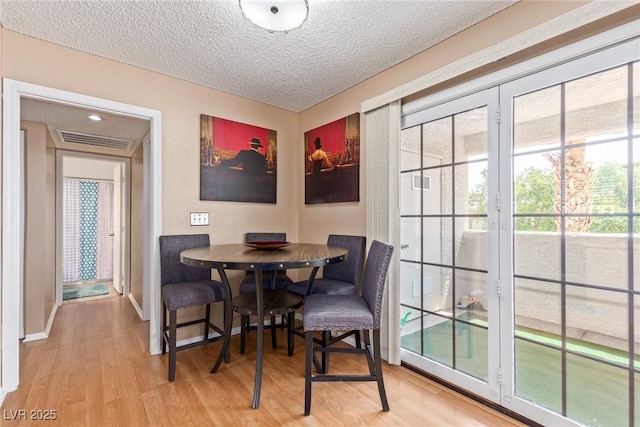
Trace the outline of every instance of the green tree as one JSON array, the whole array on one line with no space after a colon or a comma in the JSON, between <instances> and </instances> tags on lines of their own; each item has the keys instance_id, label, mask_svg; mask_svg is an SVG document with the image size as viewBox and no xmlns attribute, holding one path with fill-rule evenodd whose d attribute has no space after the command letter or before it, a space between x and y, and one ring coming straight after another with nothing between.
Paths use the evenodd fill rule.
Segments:
<instances>
[{"instance_id":1,"label":"green tree","mask_svg":"<svg viewBox=\"0 0 640 427\"><path fill-rule=\"evenodd\" d=\"M529 167L524 170L515 177L514 188L515 212L519 214L528 214L555 213L554 204L554 176L552 171ZM515 231L556 231L556 226L553 218L536 216L527 216L515 218Z\"/></svg>"},{"instance_id":2,"label":"green tree","mask_svg":"<svg viewBox=\"0 0 640 427\"><path fill-rule=\"evenodd\" d=\"M515 212L521 214L557 213L553 205L555 191L553 171L529 167L515 177L514 186ZM595 168L594 183L590 194L593 200L593 213L603 213L626 214L628 210L628 188L627 183L628 169L626 164L606 163ZM595 217L588 231L599 233L627 233L627 216L617 216ZM486 214L488 193L487 184L487 169L481 171L482 182L476 185L469 195L470 214ZM515 227L516 231L541 231L556 232L556 226L553 218L534 216L516 217ZM636 211L640 206L640 166L634 165L634 194L633 201Z\"/></svg>"},{"instance_id":3,"label":"green tree","mask_svg":"<svg viewBox=\"0 0 640 427\"><path fill-rule=\"evenodd\" d=\"M596 170L592 196L594 213L622 214L626 214L628 210L628 188L627 184L628 180L628 168L626 164L621 164L608 162L599 166ZM628 225L626 216L606 216L604 217L595 217L589 231L603 233L626 233ZM640 186L640 167L634 167L634 206L640 206Z\"/></svg>"}]
</instances>

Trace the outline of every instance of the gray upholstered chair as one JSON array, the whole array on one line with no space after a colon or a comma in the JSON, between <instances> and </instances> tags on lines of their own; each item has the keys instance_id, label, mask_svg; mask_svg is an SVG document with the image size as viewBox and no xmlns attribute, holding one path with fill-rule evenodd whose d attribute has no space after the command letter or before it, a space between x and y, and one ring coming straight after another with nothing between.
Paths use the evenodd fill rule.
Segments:
<instances>
[{"instance_id":1,"label":"gray upholstered chair","mask_svg":"<svg viewBox=\"0 0 640 427\"><path fill-rule=\"evenodd\" d=\"M276 289L286 290L288 286L292 284L293 280L286 274L286 270L277 270L275 277L268 272L264 272L262 284L263 290ZM245 234L245 243L268 242L286 242L286 233L282 232L249 232ZM246 337L249 330L255 329L255 326L251 326L249 322L249 316L245 315L241 315L241 334L240 353L244 355L246 344ZM239 288L240 294L244 293L255 292L256 288L254 272L247 271L245 277L242 281ZM271 331L272 347L277 349L276 328L276 316L271 316L271 322L269 327ZM281 328L284 326L285 316L281 316Z\"/></svg>"},{"instance_id":2,"label":"gray upholstered chair","mask_svg":"<svg viewBox=\"0 0 640 427\"><path fill-rule=\"evenodd\" d=\"M330 246L342 247L348 250L348 255L346 260L342 262L323 266L322 278L315 278L312 282L312 287L308 290L308 280L299 281L289 285L286 290L305 296L311 294L354 295L359 293L365 256L366 246L366 238L362 236L338 235L332 234L328 236L327 244Z\"/></svg>"},{"instance_id":3,"label":"gray upholstered chair","mask_svg":"<svg viewBox=\"0 0 640 427\"><path fill-rule=\"evenodd\" d=\"M376 381L384 412L388 411L389 407L385 392L382 371L380 344L380 332L382 312L382 299L388 270L393 250L393 246L374 240L369 251L365 266L362 289L362 295L337 295L315 294L308 295L305 299L303 321L304 325L306 354L305 369L305 416L310 414L312 383L322 381ZM369 370L369 375L312 375L312 365L315 352L328 353L332 352L351 353L362 353L366 354ZM323 331L337 331L364 330L364 348L325 346L314 348L314 331ZM373 349L370 342L369 330L373 330Z\"/></svg>"},{"instance_id":4,"label":"gray upholstered chair","mask_svg":"<svg viewBox=\"0 0 640 427\"><path fill-rule=\"evenodd\" d=\"M168 379L172 382L175 378L177 352L216 341L224 340L218 357L213 366L211 373L216 372L223 359L228 363L230 355L228 350L232 324L231 294L228 285L211 279L211 269L188 266L180 262L180 254L183 250L199 247L209 246L209 234L198 234L196 235L174 235L160 236L161 292L163 308L163 341L162 353L166 354L167 345L169 349L169 368ZM193 343L177 346L176 341L176 328L204 323L204 332L202 340ZM204 317L198 319L180 323L177 322L177 311L184 308L205 305ZM222 329L210 321L210 305L219 302L224 304L224 325ZM217 332L219 336L209 338L209 328ZM169 314L167 324L167 311Z\"/></svg>"},{"instance_id":5,"label":"gray upholstered chair","mask_svg":"<svg viewBox=\"0 0 640 427\"><path fill-rule=\"evenodd\" d=\"M309 288L309 280L298 281L288 286L287 290L294 293L305 296L312 294L347 295L359 295L366 250L366 237L362 236L342 235L330 234L326 242L330 246L342 247L348 250L348 255L346 260L342 262L323 266L322 277L313 279ZM323 356L320 370L324 372L328 367L328 359L325 352ZM326 332L318 341L327 346L330 339L330 333ZM350 331L355 337L357 348L361 347L360 335L359 331ZM295 334L304 336L300 329L296 327Z\"/></svg>"}]
</instances>

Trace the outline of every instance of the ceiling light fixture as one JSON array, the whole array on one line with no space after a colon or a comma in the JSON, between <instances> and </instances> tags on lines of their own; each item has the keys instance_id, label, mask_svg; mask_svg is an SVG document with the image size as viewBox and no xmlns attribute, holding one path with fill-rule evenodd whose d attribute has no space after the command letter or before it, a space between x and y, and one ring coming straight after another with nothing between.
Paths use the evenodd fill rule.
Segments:
<instances>
[{"instance_id":1,"label":"ceiling light fixture","mask_svg":"<svg viewBox=\"0 0 640 427\"><path fill-rule=\"evenodd\" d=\"M308 17L308 0L239 0L239 4L244 16L256 25L272 32L285 32L300 27Z\"/></svg>"},{"instance_id":2,"label":"ceiling light fixture","mask_svg":"<svg viewBox=\"0 0 640 427\"><path fill-rule=\"evenodd\" d=\"M87 117L91 120L96 121L101 121L103 120L102 117L96 114L91 114Z\"/></svg>"}]
</instances>

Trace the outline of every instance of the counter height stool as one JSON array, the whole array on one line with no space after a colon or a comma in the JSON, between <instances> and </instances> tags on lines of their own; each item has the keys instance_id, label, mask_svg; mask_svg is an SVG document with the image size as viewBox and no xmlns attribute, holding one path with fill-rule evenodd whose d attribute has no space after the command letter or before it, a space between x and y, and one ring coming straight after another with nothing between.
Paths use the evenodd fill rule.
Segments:
<instances>
[{"instance_id":1,"label":"counter height stool","mask_svg":"<svg viewBox=\"0 0 640 427\"><path fill-rule=\"evenodd\" d=\"M309 415L311 403L312 382L347 381L376 381L384 411L388 411L389 407L385 392L382 371L380 344L380 332L382 312L382 301L386 278L393 250L390 245L374 240L372 244L366 261L361 295L337 295L313 294L306 296L304 304L303 325L305 336L305 415ZM315 352L362 353L366 356L370 375L312 375L312 363ZM365 348L324 346L314 348L314 331L323 331L334 331L363 330ZM369 338L369 330L373 330L373 350Z\"/></svg>"},{"instance_id":2,"label":"counter height stool","mask_svg":"<svg viewBox=\"0 0 640 427\"><path fill-rule=\"evenodd\" d=\"M180 262L180 253L187 249L209 246L209 234L197 234L195 235L168 235L159 237L161 277L161 291L163 310L163 340L162 353L165 354L167 346L169 347L169 366L168 379L172 382L175 378L177 352L198 346L222 340L223 344L219 355L210 373L216 372L223 359L228 363L230 356L228 351L232 325L231 296L229 285L211 279L211 270L189 266ZM204 332L202 340L177 347L176 340L176 334L177 328L193 325L204 323ZM204 317L195 320L177 323L177 311L184 308L205 305ZM221 301L224 306L224 324L223 329L210 322L210 305ZM219 336L209 338L209 328L219 332ZM169 321L167 325L167 310L169 314Z\"/></svg>"},{"instance_id":3,"label":"counter height stool","mask_svg":"<svg viewBox=\"0 0 640 427\"><path fill-rule=\"evenodd\" d=\"M251 330L255 330L256 326L251 326L249 322L249 315L255 315L254 309L255 301L249 301L255 293L256 288L254 271L247 271L245 276L240 285L239 291L241 295L250 294L237 301L244 309L238 310L238 306L233 309L241 314L241 334L240 353L245 354L246 340L247 333ZM270 310L265 306L265 315L270 315L270 325L272 344L273 349L277 348L276 325L276 315L281 315L281 330L284 326L285 322L285 315L292 318L295 314L295 308L292 313L290 310L279 310L277 305L284 302L280 297L274 299L272 295ZM289 285L294 281L287 275L285 270L279 270L263 274L262 286L264 291L273 290L286 290ZM245 243L249 244L259 242L286 242L286 233L282 232L249 232L245 234ZM288 338L288 342L292 342L293 338ZM291 348L291 343L287 345Z\"/></svg>"},{"instance_id":4,"label":"counter height stool","mask_svg":"<svg viewBox=\"0 0 640 427\"><path fill-rule=\"evenodd\" d=\"M295 282L286 288L291 292L305 296L313 294L344 295L356 295L360 293L361 283L366 250L366 237L362 236L330 234L326 242L330 246L342 247L348 250L348 255L345 261L324 266L322 272L322 277ZM324 346L328 346L349 336L354 334L357 348L361 348L360 331L350 331L332 339L330 331L323 331L321 340L316 340ZM316 365L319 371L324 372L328 371L328 353L323 353L321 364ZM301 328L295 328L293 333L305 337Z\"/></svg>"}]
</instances>

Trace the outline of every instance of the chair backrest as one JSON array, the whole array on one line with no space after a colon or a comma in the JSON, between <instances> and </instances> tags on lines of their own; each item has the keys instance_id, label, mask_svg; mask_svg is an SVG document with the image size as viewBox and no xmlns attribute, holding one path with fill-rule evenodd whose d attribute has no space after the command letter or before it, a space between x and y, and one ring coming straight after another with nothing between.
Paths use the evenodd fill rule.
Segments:
<instances>
[{"instance_id":1,"label":"chair backrest","mask_svg":"<svg viewBox=\"0 0 640 427\"><path fill-rule=\"evenodd\" d=\"M374 316L374 329L380 328L381 324L382 300L386 279L391 257L394 249L393 246L374 240L369 250L364 271L362 295L367 302Z\"/></svg>"},{"instance_id":2,"label":"chair backrest","mask_svg":"<svg viewBox=\"0 0 640 427\"><path fill-rule=\"evenodd\" d=\"M245 235L245 243L266 242L268 241L273 242L286 242L286 233L280 232L247 232ZM281 273L286 273L286 270L277 270ZM252 271L248 271L245 273L252 273Z\"/></svg>"},{"instance_id":3,"label":"chair backrest","mask_svg":"<svg viewBox=\"0 0 640 427\"><path fill-rule=\"evenodd\" d=\"M210 246L209 234L195 234L193 235L168 235L159 237L160 251L161 286L171 283L211 279L211 271L208 269L189 266L180 262L180 253L187 249Z\"/></svg>"},{"instance_id":4,"label":"chair backrest","mask_svg":"<svg viewBox=\"0 0 640 427\"><path fill-rule=\"evenodd\" d=\"M362 236L336 235L331 234L328 238L327 244L330 246L342 247L348 250L348 256L346 260L339 263L327 265L323 267L323 278L333 279L355 284L356 288L360 290L366 247L366 238Z\"/></svg>"},{"instance_id":5,"label":"chair backrest","mask_svg":"<svg viewBox=\"0 0 640 427\"><path fill-rule=\"evenodd\" d=\"M286 233L278 232L249 232L245 234L245 243L252 243L264 241L269 241L286 242Z\"/></svg>"}]
</instances>

